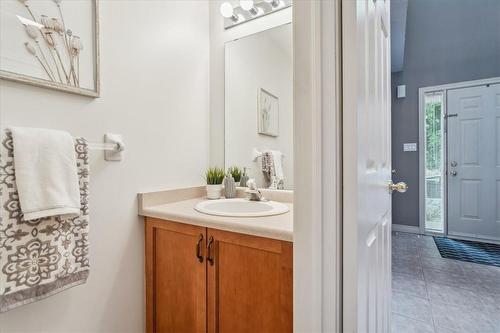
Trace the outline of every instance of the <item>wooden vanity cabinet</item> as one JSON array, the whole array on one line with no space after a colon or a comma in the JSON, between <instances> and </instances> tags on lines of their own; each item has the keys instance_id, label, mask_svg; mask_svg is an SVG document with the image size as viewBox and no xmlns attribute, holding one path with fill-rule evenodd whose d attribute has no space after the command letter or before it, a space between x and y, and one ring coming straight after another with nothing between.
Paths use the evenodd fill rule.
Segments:
<instances>
[{"instance_id":1,"label":"wooden vanity cabinet","mask_svg":"<svg viewBox=\"0 0 500 333\"><path fill-rule=\"evenodd\" d=\"M214 242L206 256L214 259L208 261L208 283L207 287L208 297L208 333L219 332L223 333L244 332L252 333L257 332L292 332L292 275L292 244L288 242L217 230L208 228L207 237L208 242Z\"/></svg>"},{"instance_id":2,"label":"wooden vanity cabinet","mask_svg":"<svg viewBox=\"0 0 500 333\"><path fill-rule=\"evenodd\" d=\"M205 251L206 228L191 225L165 221L152 218L146 218L145 238L146 284L146 325L147 332L206 332L206 279L207 267L204 259ZM197 256L201 256L202 262Z\"/></svg>"},{"instance_id":3,"label":"wooden vanity cabinet","mask_svg":"<svg viewBox=\"0 0 500 333\"><path fill-rule=\"evenodd\" d=\"M292 254L293 250L292 243L288 242L207 228L150 218L146 218L146 284L147 332L207 332L211 333L262 332L293 332L292 295Z\"/></svg>"}]
</instances>

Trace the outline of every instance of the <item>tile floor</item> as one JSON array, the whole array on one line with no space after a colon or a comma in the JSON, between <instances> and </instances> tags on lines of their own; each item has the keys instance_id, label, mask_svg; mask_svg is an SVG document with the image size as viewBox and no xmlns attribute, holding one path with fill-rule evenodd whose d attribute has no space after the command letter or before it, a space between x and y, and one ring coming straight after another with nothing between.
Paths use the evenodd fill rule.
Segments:
<instances>
[{"instance_id":1,"label":"tile floor","mask_svg":"<svg viewBox=\"0 0 500 333\"><path fill-rule=\"evenodd\" d=\"M392 286L393 290L392 305L392 333L500 333L500 267L489 266L442 258L439 253L432 237L398 232L394 232L392 246Z\"/></svg>"}]
</instances>

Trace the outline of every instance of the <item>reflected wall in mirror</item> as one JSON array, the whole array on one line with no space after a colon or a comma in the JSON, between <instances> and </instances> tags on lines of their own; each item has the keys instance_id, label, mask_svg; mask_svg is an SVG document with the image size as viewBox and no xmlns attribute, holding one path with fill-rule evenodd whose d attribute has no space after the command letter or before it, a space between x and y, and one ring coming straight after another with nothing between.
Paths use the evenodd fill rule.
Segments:
<instances>
[{"instance_id":1,"label":"reflected wall in mirror","mask_svg":"<svg viewBox=\"0 0 500 333\"><path fill-rule=\"evenodd\" d=\"M291 24L286 24L252 35L226 43L225 48L225 160L226 168L233 166L246 167L249 178L254 178L260 188L293 189L293 53Z\"/></svg>"}]
</instances>

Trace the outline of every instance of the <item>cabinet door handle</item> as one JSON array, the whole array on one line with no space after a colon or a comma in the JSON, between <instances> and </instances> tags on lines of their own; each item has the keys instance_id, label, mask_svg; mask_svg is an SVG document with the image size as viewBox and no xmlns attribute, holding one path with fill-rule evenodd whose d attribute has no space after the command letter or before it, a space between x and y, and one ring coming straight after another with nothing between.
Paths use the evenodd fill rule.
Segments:
<instances>
[{"instance_id":1,"label":"cabinet door handle","mask_svg":"<svg viewBox=\"0 0 500 333\"><path fill-rule=\"evenodd\" d=\"M197 244L196 247L196 256L198 259L201 264L203 261L203 256L201 246L201 244L203 240L204 239L203 234L200 234L198 238Z\"/></svg>"},{"instance_id":2,"label":"cabinet door handle","mask_svg":"<svg viewBox=\"0 0 500 333\"><path fill-rule=\"evenodd\" d=\"M213 236L210 236L207 246L207 260L212 266L214 263L214 259L211 252L212 252L212 245L214 241L214 240Z\"/></svg>"}]
</instances>

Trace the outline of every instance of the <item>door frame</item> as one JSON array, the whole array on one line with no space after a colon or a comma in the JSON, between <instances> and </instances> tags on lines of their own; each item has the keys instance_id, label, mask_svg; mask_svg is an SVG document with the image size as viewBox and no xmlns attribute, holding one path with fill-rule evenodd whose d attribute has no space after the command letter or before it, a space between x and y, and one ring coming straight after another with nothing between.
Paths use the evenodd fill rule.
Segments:
<instances>
[{"instance_id":1,"label":"door frame","mask_svg":"<svg viewBox=\"0 0 500 333\"><path fill-rule=\"evenodd\" d=\"M448 142L447 131L447 92L450 90L484 85L489 84L496 84L500 83L500 77L493 77L491 78L459 82L419 88L418 108L419 112L419 230L420 234L433 235L441 235L447 237L448 198L447 175L447 146ZM443 148L444 156L443 160L442 177L444 183L443 200L443 219L444 217L443 233L438 233L426 230L425 225L425 120L424 97L426 93L443 92L443 115L444 119Z\"/></svg>"},{"instance_id":2,"label":"door frame","mask_svg":"<svg viewBox=\"0 0 500 333\"><path fill-rule=\"evenodd\" d=\"M294 87L294 187L294 283L294 332L342 332L342 162L342 152L341 89L342 85L341 64L341 1L319 0L317 1L295 1L293 7Z\"/></svg>"}]
</instances>

